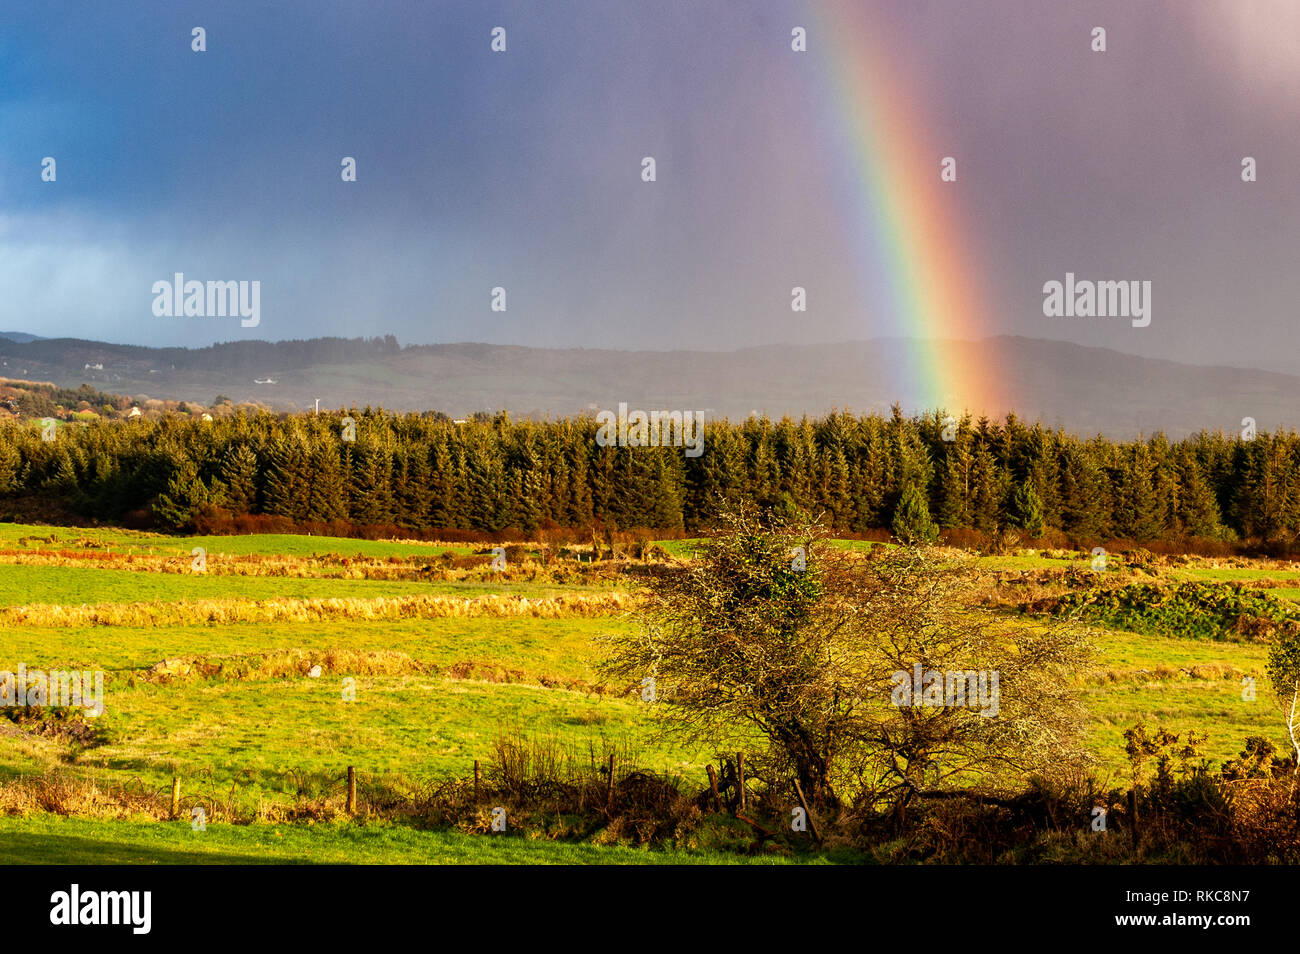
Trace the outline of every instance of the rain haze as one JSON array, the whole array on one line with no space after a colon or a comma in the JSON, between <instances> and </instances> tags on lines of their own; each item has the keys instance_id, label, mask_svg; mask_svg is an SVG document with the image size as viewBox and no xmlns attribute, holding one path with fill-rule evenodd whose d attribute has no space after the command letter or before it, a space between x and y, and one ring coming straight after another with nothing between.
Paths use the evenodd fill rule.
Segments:
<instances>
[{"instance_id":1,"label":"rain haze","mask_svg":"<svg viewBox=\"0 0 1300 954\"><path fill-rule=\"evenodd\" d=\"M403 344L468 341L539 346L674 350L937 334L1061 339L1171 360L1293 370L1299 179L1290 165L1300 153L1300 9L1290 2L1094 3L1087 10L1018 0L842 3L604 2L311 3L54 3L0 13L0 328L124 343L199 346L219 341L394 334ZM942 230L974 282L969 320L953 327L940 315L921 328L896 303L897 268L874 206L923 179L942 208ZM886 169L874 184L864 180L858 99L834 83L835 62L872 49L889 51L886 106L927 149L925 170ZM1151 281L1152 322L1142 329L1125 322L1045 317L1043 284L1070 273L1082 279ZM155 317L151 287L179 272L188 279L260 281L261 324ZM919 284L943 283L945 263L927 260L922 244L910 263ZM807 312L791 314L792 287L807 289ZM791 28L807 30L807 53L791 51ZM943 157L956 158L957 181L939 181ZM341 182L342 158L356 159L357 182ZM494 287L508 289L507 311L489 308ZM1242 182L1242 158L1257 160L1257 182ZM41 181L45 156L57 159L57 182ZM491 50L491 30L506 29L507 52ZM829 26L849 22L862 36L832 37ZM1106 52L1089 48L1096 25L1106 28ZM193 27L206 30L206 52L191 50ZM645 156L656 159L656 181L642 181Z\"/></svg>"}]
</instances>

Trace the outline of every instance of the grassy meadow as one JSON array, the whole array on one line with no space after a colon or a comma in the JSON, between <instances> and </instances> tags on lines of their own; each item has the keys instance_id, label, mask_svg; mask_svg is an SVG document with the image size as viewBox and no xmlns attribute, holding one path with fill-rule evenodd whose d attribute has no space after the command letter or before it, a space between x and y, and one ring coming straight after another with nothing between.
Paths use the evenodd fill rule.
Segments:
<instances>
[{"instance_id":1,"label":"grassy meadow","mask_svg":"<svg viewBox=\"0 0 1300 954\"><path fill-rule=\"evenodd\" d=\"M361 802L413 793L441 778L472 778L474 762L490 765L503 738L543 738L595 766L615 751L629 764L703 787L713 753L683 749L658 734L651 709L632 688L602 685L594 668L603 635L632 631L636 576L603 565L545 564L526 552L499 574L473 546L280 535L177 537L130 531L2 524L0 536L0 668L103 670L106 713L75 731L59 721L0 721L0 839L4 861L134 862L459 862L544 863L861 861L833 852L753 857L717 850L735 820L717 819L673 850L646 850L610 838L573 841L560 828L517 830L505 838L451 825L431 830L341 814L347 767L356 766ZM1289 747L1263 672L1266 643L1215 630L1166 632L1160 605L1095 622L1096 666L1076 675L1088 710L1088 743L1103 777L1127 778L1123 731L1136 723L1208 734L1203 753L1216 765L1238 754L1247 736L1265 735L1284 751ZM1168 584L1243 585L1289 610L1300 593L1300 573L1280 564L1190 559L1140 570L1114 558L1107 572ZM1042 572L1089 569L1085 553L1023 553L987 558L963 557L1003 588ZM211 818L203 832L159 815L177 776L185 811L200 805ZM696 541L664 541L662 548L672 558L688 558ZM1242 677L1257 679L1257 698L1243 699ZM1006 626L1022 625L1017 613L1004 606ZM193 549L205 550L203 570L195 570Z\"/></svg>"}]
</instances>

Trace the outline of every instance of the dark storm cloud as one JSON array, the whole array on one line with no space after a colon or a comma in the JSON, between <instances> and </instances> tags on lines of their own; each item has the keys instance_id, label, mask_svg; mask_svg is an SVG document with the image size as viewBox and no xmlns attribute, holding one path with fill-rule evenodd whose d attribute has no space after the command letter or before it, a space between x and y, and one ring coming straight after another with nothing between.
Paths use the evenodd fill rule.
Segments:
<instances>
[{"instance_id":1,"label":"dark storm cloud","mask_svg":"<svg viewBox=\"0 0 1300 954\"><path fill-rule=\"evenodd\" d=\"M803 339L865 338L898 330L855 300L866 268L845 238L865 228L834 121L853 105L829 102L815 29L807 55L789 52L789 27L813 21L805 3L670 2L391 3L56 3L0 13L0 326L134 342L197 344L239 337L396 334L404 341L468 340L582 346L720 348ZM987 332L1063 338L1181 360L1285 365L1297 288L1296 89L1300 54L1284 40L1294 22L1286 4L961 2L873 3L870 19L916 76L922 107L914 118L961 163L949 223L983 273ZM181 270L189 277L262 281L262 326L152 317L150 285ZM1152 326L1042 317L1042 284L1072 271L1086 278L1153 281ZM812 310L793 322L787 296L793 284L809 287ZM502 284L510 296L506 314L489 311L489 290ZM1241 156L1258 157L1260 182L1240 182ZM40 158L58 158L58 183L39 182ZM659 182L639 181L641 156L657 157ZM491 53L489 30L506 26L510 51ZM356 156L359 182L340 182L341 157ZM1089 30L1106 26L1109 51L1090 52ZM207 28L208 52L190 51L190 28Z\"/></svg>"}]
</instances>

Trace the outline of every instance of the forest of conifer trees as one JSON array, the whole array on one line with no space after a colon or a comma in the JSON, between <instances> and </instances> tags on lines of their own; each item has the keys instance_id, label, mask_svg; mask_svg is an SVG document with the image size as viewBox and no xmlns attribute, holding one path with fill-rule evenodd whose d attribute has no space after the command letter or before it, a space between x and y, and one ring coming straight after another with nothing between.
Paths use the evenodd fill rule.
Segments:
<instances>
[{"instance_id":1,"label":"forest of conifer trees","mask_svg":"<svg viewBox=\"0 0 1300 954\"><path fill-rule=\"evenodd\" d=\"M207 422L187 417L61 426L51 442L29 423L0 426L0 494L12 507L38 497L82 518L108 522L145 518L166 529L192 528L201 515L271 515L299 523L342 521L357 525L532 534L544 527L642 529L687 533L707 528L720 500L728 497L820 513L831 528L846 533L1016 530L1029 539L1058 534L1080 544L1110 539L1237 542L1287 549L1300 528L1300 440L1294 432L1260 433L1252 439L1205 433L1174 443L1163 437L1117 442L1099 437L1087 440L1008 417L1003 422L966 418L947 428L940 411L908 419L897 409L888 417L836 413L817 419L708 423L702 456L692 459L674 447L600 448L591 417L538 422L483 415L459 424L437 414L403 415L371 410L288 416L235 414ZM346 414L356 418L355 441L341 439Z\"/></svg>"}]
</instances>

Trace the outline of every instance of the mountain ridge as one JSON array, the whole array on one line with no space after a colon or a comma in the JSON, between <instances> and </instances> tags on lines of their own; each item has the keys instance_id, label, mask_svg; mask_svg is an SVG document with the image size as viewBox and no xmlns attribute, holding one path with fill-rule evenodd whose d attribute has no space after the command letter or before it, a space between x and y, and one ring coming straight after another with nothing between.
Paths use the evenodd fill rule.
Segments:
<instances>
[{"instance_id":1,"label":"mountain ridge","mask_svg":"<svg viewBox=\"0 0 1300 954\"><path fill-rule=\"evenodd\" d=\"M43 379L71 388L83 384L134 396L211 403L217 393L286 410L350 406L381 405L392 410L440 410L458 417L478 411L506 410L521 415L564 416L628 402L629 407L691 409L736 419L756 411L774 417L824 414L834 409L886 413L896 401L911 413L926 406L925 396L908 374L916 339L886 338L838 342L748 346L729 351L552 348L467 342L400 345L394 337L233 341L196 348L146 346L0 332L0 376ZM943 339L925 342L944 367L972 366L984 371L983 396L947 394L945 407L999 418L1009 412L1078 433L1125 437L1161 431L1174 438L1201 430L1236 430L1250 416L1261 430L1300 425L1300 377L1275 371L1189 364L1098 347L1024 336L1004 335L974 340Z\"/></svg>"}]
</instances>

